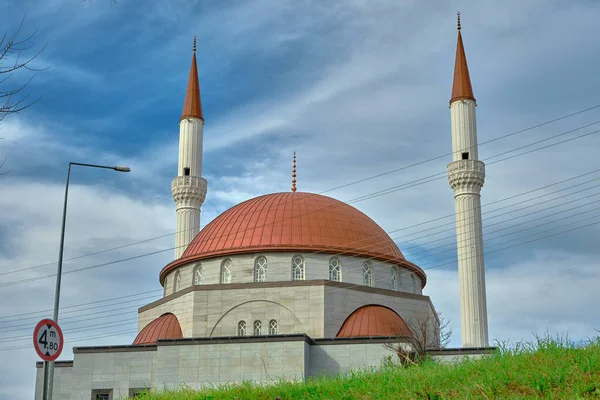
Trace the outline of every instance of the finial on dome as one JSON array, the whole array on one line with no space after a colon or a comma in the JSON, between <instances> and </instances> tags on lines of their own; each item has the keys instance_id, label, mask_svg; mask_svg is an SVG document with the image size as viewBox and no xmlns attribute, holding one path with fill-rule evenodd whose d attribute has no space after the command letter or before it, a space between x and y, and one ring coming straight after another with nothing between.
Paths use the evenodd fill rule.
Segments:
<instances>
[{"instance_id":1,"label":"finial on dome","mask_svg":"<svg viewBox=\"0 0 600 400\"><path fill-rule=\"evenodd\" d=\"M193 46L193 52L196 52L196 35L194 35Z\"/></svg>"},{"instance_id":2,"label":"finial on dome","mask_svg":"<svg viewBox=\"0 0 600 400\"><path fill-rule=\"evenodd\" d=\"M457 12L457 30L461 30L460 13L461 12Z\"/></svg>"},{"instance_id":3,"label":"finial on dome","mask_svg":"<svg viewBox=\"0 0 600 400\"><path fill-rule=\"evenodd\" d=\"M293 164L292 181L292 185L291 190L292 192L296 192L296 153L294 150L293 160Z\"/></svg>"}]
</instances>

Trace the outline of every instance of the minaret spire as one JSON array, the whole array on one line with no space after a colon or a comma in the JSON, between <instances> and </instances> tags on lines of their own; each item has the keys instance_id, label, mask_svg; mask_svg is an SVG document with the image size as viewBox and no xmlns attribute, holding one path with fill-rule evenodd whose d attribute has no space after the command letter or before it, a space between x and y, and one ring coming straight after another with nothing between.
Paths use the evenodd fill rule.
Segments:
<instances>
[{"instance_id":1,"label":"minaret spire","mask_svg":"<svg viewBox=\"0 0 600 400\"><path fill-rule=\"evenodd\" d=\"M461 32L460 12L457 13L457 29L458 33L456 54L453 84L450 103L459 99L469 99L475 101L468 68L463 42Z\"/></svg>"},{"instance_id":2,"label":"minaret spire","mask_svg":"<svg viewBox=\"0 0 600 400\"><path fill-rule=\"evenodd\" d=\"M196 57L196 37L194 34L193 49L193 53L185 99L181 119L188 118L196 118L204 120L203 116L200 93Z\"/></svg>"},{"instance_id":3,"label":"minaret spire","mask_svg":"<svg viewBox=\"0 0 600 400\"><path fill-rule=\"evenodd\" d=\"M194 38L192 61L183 110L179 125L180 129L179 148L178 175L172 180L172 193L176 206L176 238L175 259L180 258L186 248L199 231L201 207L205 199L207 188L207 182L202 176L203 136L204 119L202 113L196 59L196 37Z\"/></svg>"},{"instance_id":4,"label":"minaret spire","mask_svg":"<svg viewBox=\"0 0 600 400\"><path fill-rule=\"evenodd\" d=\"M294 150L293 157L293 162L292 181L292 185L291 190L292 192L296 192L296 153Z\"/></svg>"},{"instance_id":5,"label":"minaret spire","mask_svg":"<svg viewBox=\"0 0 600 400\"><path fill-rule=\"evenodd\" d=\"M448 166L448 177L449 183L454 192L456 220L456 228L462 343L463 348L489 346L483 242L480 193L485 179L485 164L478 159L478 149L475 100L472 89L461 35L460 14L458 14L458 39L452 95L450 102L453 160Z\"/></svg>"}]
</instances>

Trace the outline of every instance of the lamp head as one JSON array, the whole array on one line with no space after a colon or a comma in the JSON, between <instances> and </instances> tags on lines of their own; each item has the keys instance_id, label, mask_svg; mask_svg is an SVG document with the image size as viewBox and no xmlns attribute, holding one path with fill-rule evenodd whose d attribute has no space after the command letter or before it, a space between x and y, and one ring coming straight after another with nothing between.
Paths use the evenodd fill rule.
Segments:
<instances>
[{"instance_id":1,"label":"lamp head","mask_svg":"<svg viewBox=\"0 0 600 400\"><path fill-rule=\"evenodd\" d=\"M123 166L116 166L113 168L115 171L124 172L129 172L131 171L129 167Z\"/></svg>"}]
</instances>

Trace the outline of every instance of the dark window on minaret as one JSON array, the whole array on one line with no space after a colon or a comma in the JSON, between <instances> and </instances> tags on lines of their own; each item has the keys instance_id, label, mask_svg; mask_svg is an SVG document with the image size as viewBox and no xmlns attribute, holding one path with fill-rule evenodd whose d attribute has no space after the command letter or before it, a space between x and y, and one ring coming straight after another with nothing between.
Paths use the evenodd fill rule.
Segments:
<instances>
[{"instance_id":1,"label":"dark window on minaret","mask_svg":"<svg viewBox=\"0 0 600 400\"><path fill-rule=\"evenodd\" d=\"M189 167L185 167L184 170L184 176L189 176L190 174L190 169Z\"/></svg>"},{"instance_id":2,"label":"dark window on minaret","mask_svg":"<svg viewBox=\"0 0 600 400\"><path fill-rule=\"evenodd\" d=\"M468 160L469 158L469 153L467 152L463 152L462 155L462 159L464 160Z\"/></svg>"}]
</instances>

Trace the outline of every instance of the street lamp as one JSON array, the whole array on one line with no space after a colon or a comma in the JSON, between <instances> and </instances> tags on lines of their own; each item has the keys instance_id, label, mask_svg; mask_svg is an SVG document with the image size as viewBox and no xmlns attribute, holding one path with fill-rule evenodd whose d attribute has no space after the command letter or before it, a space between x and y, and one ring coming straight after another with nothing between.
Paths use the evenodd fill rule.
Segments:
<instances>
[{"instance_id":1,"label":"street lamp","mask_svg":"<svg viewBox=\"0 0 600 400\"><path fill-rule=\"evenodd\" d=\"M53 321L58 322L59 303L60 295L62 268L66 217L68 192L70 175L72 165L96 168L109 169L119 172L130 172L130 168L123 166L105 166L92 164L69 162L68 167L68 171L65 190L63 211L60 243L58 261L53 316ZM54 361L49 362L45 361L44 370L43 400L52 400L52 394L54 371Z\"/></svg>"}]
</instances>

